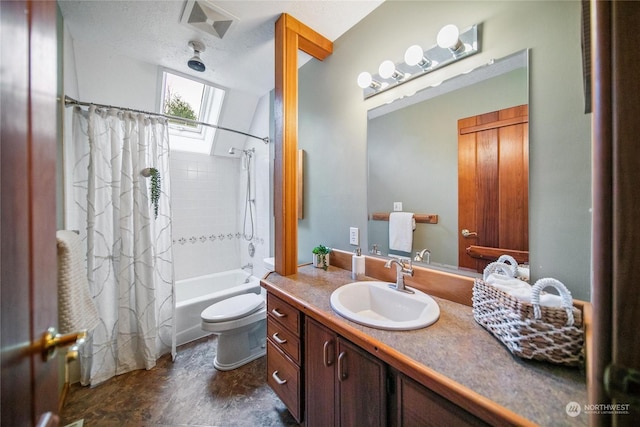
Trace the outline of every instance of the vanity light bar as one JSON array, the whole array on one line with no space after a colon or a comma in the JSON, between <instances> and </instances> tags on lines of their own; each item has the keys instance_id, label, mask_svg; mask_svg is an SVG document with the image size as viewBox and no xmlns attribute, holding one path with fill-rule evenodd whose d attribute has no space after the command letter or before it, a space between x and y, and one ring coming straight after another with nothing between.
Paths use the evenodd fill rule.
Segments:
<instances>
[{"instance_id":1,"label":"vanity light bar","mask_svg":"<svg viewBox=\"0 0 640 427\"><path fill-rule=\"evenodd\" d=\"M434 45L425 51L418 45L411 45L405 53L403 61L397 63L387 60L381 63L378 73L372 74L365 71L360 74L357 80L358 84L363 90L364 99L374 96L438 69L480 52L480 45L478 37L478 30L479 24L474 25L460 34L456 26L450 24L443 27L438 34L438 44Z\"/></svg>"}]
</instances>

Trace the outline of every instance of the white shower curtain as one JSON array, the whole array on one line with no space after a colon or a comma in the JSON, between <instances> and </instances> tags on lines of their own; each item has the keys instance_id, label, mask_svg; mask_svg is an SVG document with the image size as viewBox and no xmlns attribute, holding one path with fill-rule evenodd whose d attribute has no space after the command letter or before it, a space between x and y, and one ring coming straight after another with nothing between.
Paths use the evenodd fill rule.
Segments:
<instances>
[{"instance_id":1,"label":"white shower curtain","mask_svg":"<svg viewBox=\"0 0 640 427\"><path fill-rule=\"evenodd\" d=\"M171 240L171 229L168 125L165 119L112 109L104 110L91 106L88 112L75 107L73 121L75 214L69 217L70 224L80 230L87 243L87 267L90 290L99 311L100 323L90 334L90 338L81 355L82 384L97 384L117 375L137 369L151 369L160 356L169 352L175 355L174 311L174 279ZM140 173L146 168L155 168L159 172L161 192L156 216L150 198L150 180Z\"/></svg>"}]
</instances>

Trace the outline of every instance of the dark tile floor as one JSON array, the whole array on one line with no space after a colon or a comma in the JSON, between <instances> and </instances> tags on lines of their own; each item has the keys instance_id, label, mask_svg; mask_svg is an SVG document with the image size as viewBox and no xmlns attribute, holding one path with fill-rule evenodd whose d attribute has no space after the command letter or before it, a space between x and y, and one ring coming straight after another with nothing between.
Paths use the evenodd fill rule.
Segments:
<instances>
[{"instance_id":1,"label":"dark tile floor","mask_svg":"<svg viewBox=\"0 0 640 427\"><path fill-rule=\"evenodd\" d=\"M266 384L266 357L261 358L232 371L217 371L213 365L217 337L211 336L179 347L176 361L172 362L169 355L163 356L152 370L140 370L117 376L94 388L82 387L78 384L71 385L62 413L62 426L83 418L85 426L230 426L298 426L284 405Z\"/></svg>"}]
</instances>

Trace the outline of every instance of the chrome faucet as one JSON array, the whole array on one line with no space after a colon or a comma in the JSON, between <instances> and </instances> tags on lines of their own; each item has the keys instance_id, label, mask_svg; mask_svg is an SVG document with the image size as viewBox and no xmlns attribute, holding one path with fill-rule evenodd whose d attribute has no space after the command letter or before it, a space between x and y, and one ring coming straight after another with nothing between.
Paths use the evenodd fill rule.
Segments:
<instances>
[{"instance_id":1,"label":"chrome faucet","mask_svg":"<svg viewBox=\"0 0 640 427\"><path fill-rule=\"evenodd\" d=\"M392 258L387 261L385 265L386 268L391 268L392 264L396 263L397 272L395 285L391 284L388 286L399 291L409 293L414 293L414 291L405 287L404 280L404 275L413 276L412 262L410 258L402 258L398 259ZM407 260L409 264L408 269L405 263Z\"/></svg>"},{"instance_id":2,"label":"chrome faucet","mask_svg":"<svg viewBox=\"0 0 640 427\"><path fill-rule=\"evenodd\" d=\"M417 252L416 253L416 257L415 255L414 261L419 262L423 262L423 261L428 264L430 263L430 257L431 253L429 249L426 248L422 250Z\"/></svg>"},{"instance_id":3,"label":"chrome faucet","mask_svg":"<svg viewBox=\"0 0 640 427\"><path fill-rule=\"evenodd\" d=\"M249 263L241 267L242 270L249 269L250 269L250 276L247 276L245 279L244 283L250 283L251 279L252 274L253 276L253 265L250 261Z\"/></svg>"}]
</instances>

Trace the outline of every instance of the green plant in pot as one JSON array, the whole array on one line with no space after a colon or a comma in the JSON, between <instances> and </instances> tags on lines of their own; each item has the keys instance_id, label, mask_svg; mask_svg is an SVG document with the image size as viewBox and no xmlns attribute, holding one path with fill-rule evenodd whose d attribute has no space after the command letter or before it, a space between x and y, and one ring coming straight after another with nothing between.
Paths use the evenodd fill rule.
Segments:
<instances>
[{"instance_id":1,"label":"green plant in pot","mask_svg":"<svg viewBox=\"0 0 640 427\"><path fill-rule=\"evenodd\" d=\"M329 265L329 254L331 251L331 249L323 245L319 245L312 249L313 257L313 263L314 267L318 268L322 268L326 271Z\"/></svg>"}]
</instances>

